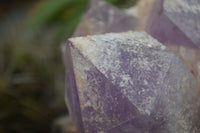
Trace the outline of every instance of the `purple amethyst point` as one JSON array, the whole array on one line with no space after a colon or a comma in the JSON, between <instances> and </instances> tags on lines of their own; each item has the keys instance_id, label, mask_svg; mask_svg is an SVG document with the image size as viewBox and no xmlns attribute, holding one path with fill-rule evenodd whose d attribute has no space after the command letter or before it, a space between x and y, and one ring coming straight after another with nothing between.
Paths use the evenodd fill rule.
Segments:
<instances>
[{"instance_id":1,"label":"purple amethyst point","mask_svg":"<svg viewBox=\"0 0 200 133\"><path fill-rule=\"evenodd\" d=\"M197 0L189 0L191 1L183 0L156 0L154 7L150 16L149 15L149 20L147 26L147 32L157 39L162 43L167 44L172 44L179 45L196 48L196 47L200 47L200 2Z\"/></svg>"},{"instance_id":2,"label":"purple amethyst point","mask_svg":"<svg viewBox=\"0 0 200 133\"><path fill-rule=\"evenodd\" d=\"M154 39L145 32L125 32L123 33L114 33L82 37L71 38L67 44L68 54L66 61L66 98L68 102L68 107L74 121L74 123L80 133L146 133L164 133L185 132L196 133L200 131L199 120L199 98L196 87L195 80L193 76L181 60L167 48Z\"/></svg>"}]
</instances>

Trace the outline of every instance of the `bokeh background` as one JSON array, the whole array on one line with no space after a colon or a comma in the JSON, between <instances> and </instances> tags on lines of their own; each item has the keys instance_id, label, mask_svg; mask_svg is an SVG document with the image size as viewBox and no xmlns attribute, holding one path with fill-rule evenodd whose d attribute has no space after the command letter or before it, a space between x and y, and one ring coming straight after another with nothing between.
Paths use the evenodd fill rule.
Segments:
<instances>
[{"instance_id":1,"label":"bokeh background","mask_svg":"<svg viewBox=\"0 0 200 133\"><path fill-rule=\"evenodd\" d=\"M54 129L54 123L61 118L65 119L68 114L64 99L64 67L61 55L61 46L73 33L80 20L81 16L87 8L88 0L1 0L0 3L0 133L57 133L62 131ZM135 4L137 0L106 0L110 3L120 8L127 8Z\"/></svg>"}]
</instances>

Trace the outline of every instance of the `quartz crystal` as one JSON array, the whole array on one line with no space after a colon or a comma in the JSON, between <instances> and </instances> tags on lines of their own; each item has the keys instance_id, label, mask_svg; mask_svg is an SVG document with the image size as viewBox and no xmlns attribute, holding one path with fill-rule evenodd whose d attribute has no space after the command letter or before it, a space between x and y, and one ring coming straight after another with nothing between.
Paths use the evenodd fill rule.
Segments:
<instances>
[{"instance_id":1,"label":"quartz crystal","mask_svg":"<svg viewBox=\"0 0 200 133\"><path fill-rule=\"evenodd\" d=\"M147 30L153 37L157 39L161 42L164 43L175 44L190 47L200 47L200 1L198 0L156 0L154 7L150 16L149 15L149 20L147 26Z\"/></svg>"},{"instance_id":2,"label":"quartz crystal","mask_svg":"<svg viewBox=\"0 0 200 133\"><path fill-rule=\"evenodd\" d=\"M163 45L144 32L125 32L121 33L112 33L101 35L97 35L82 37L77 37L69 39L66 46L65 65L66 63L66 97L68 108L73 119L73 121L79 133L176 133L196 133L200 132L199 103L199 98L196 87L195 78L181 60L167 48Z\"/></svg>"},{"instance_id":3,"label":"quartz crystal","mask_svg":"<svg viewBox=\"0 0 200 133\"><path fill-rule=\"evenodd\" d=\"M111 32L123 32L131 30L135 30L137 25L137 19L131 15L127 15L125 12L125 11L119 9L107 3L102 0L91 0L90 2L90 6L86 13L83 16L80 23L77 28L74 35L75 36L89 35L106 33Z\"/></svg>"}]
</instances>

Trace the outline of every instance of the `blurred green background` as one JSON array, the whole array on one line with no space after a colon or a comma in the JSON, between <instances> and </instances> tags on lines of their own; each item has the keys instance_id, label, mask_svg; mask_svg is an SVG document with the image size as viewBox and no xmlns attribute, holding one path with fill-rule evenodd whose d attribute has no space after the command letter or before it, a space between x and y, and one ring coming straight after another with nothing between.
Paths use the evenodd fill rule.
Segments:
<instances>
[{"instance_id":1,"label":"blurred green background","mask_svg":"<svg viewBox=\"0 0 200 133\"><path fill-rule=\"evenodd\" d=\"M0 133L46 133L51 132L51 127L54 120L58 117L67 114L64 98L64 68L61 56L61 46L72 34L80 20L81 15L82 15L87 7L88 0L10 0L4 0L0 2ZM136 0L106 0L109 2L121 8L126 8L135 4Z\"/></svg>"}]
</instances>

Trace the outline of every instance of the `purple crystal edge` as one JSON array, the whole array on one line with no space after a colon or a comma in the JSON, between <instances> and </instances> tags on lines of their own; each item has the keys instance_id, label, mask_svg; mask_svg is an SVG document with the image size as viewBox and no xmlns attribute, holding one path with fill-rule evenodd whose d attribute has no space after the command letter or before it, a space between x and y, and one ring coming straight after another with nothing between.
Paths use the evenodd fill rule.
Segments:
<instances>
[{"instance_id":1,"label":"purple crystal edge","mask_svg":"<svg viewBox=\"0 0 200 133\"><path fill-rule=\"evenodd\" d=\"M65 95L67 104L69 111L69 112L73 118L73 122L75 126L79 133L84 133L84 128L81 113L79 97L78 96L76 83L75 78L73 67L73 64L70 49L71 42L69 41L67 41L66 46L65 67L65 86Z\"/></svg>"}]
</instances>

